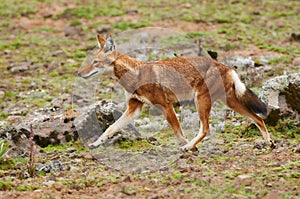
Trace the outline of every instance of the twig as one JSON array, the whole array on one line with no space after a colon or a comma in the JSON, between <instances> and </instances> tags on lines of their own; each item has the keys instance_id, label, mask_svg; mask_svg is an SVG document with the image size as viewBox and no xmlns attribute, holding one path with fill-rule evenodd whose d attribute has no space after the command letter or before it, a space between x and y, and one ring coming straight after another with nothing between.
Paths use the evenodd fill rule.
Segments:
<instances>
[{"instance_id":1,"label":"twig","mask_svg":"<svg viewBox=\"0 0 300 199\"><path fill-rule=\"evenodd\" d=\"M33 141L34 137L34 134L32 126L32 124L30 124L30 150L28 165L28 170L30 177L34 177L35 173L35 169L34 156L35 148L34 139Z\"/></svg>"}]
</instances>

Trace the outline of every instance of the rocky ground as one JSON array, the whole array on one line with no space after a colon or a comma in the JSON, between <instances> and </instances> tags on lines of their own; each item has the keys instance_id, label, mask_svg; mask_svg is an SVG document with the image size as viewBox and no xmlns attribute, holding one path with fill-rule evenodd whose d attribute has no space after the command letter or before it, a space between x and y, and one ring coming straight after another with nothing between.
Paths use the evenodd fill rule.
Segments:
<instances>
[{"instance_id":1,"label":"rocky ground","mask_svg":"<svg viewBox=\"0 0 300 199\"><path fill-rule=\"evenodd\" d=\"M100 3L96 1L28 1L24 3L5 0L0 6L0 66L1 70L0 79L0 136L9 146L8 152L0 156L0 198L272 198L299 198L300 128L299 117L300 91L299 74L300 60L299 3L295 1L280 2L267 1L263 3L243 1L226 2L222 0L200 4L196 2L183 3L179 1L145 3L141 1L104 1ZM112 33L119 49L141 60L154 60L172 56L216 54L219 61L236 69L244 82L268 104L267 126L276 144L276 148L272 150L265 145L257 128L241 116L232 112L220 103L216 103L211 115L211 133L199 146L199 152L181 153L180 147L162 116L156 109L146 106L141 117L115 137L106 145L91 151L85 146L121 114L125 107L123 92L109 70L96 79L85 81L76 77L76 72L80 66L87 63L89 55L96 45L95 37L97 33L103 34ZM187 101L175 107L188 139L192 138L199 127L195 107ZM152 26L165 27L165 29L150 28L138 29ZM31 134L34 142L30 141Z\"/></svg>"}]
</instances>

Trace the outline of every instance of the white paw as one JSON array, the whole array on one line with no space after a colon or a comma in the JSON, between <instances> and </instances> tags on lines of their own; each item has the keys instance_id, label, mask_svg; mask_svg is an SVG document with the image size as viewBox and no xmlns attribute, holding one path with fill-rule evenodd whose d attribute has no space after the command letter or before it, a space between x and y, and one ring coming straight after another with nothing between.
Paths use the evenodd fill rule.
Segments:
<instances>
[{"instance_id":1,"label":"white paw","mask_svg":"<svg viewBox=\"0 0 300 199\"><path fill-rule=\"evenodd\" d=\"M182 148L181 146L181 151L186 152L192 149L193 147L191 145L188 144L184 145Z\"/></svg>"},{"instance_id":2,"label":"white paw","mask_svg":"<svg viewBox=\"0 0 300 199\"><path fill-rule=\"evenodd\" d=\"M271 149L277 148L276 147L276 145L273 140L270 140L269 144L268 144Z\"/></svg>"},{"instance_id":3,"label":"white paw","mask_svg":"<svg viewBox=\"0 0 300 199\"><path fill-rule=\"evenodd\" d=\"M107 139L106 139L102 137L101 137L99 138L98 139L98 140L88 145L90 149L92 149L96 148L105 143Z\"/></svg>"},{"instance_id":4,"label":"white paw","mask_svg":"<svg viewBox=\"0 0 300 199\"><path fill-rule=\"evenodd\" d=\"M93 149L98 147L99 145L98 144L94 142L95 143L91 143L87 146L91 149Z\"/></svg>"}]
</instances>

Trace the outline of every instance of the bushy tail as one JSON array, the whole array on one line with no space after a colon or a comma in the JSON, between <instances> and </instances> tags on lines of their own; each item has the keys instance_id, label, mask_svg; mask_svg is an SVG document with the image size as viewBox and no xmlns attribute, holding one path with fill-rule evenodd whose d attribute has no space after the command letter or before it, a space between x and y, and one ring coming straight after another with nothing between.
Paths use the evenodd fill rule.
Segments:
<instances>
[{"instance_id":1,"label":"bushy tail","mask_svg":"<svg viewBox=\"0 0 300 199\"><path fill-rule=\"evenodd\" d=\"M267 108L264 102L263 102L248 88L242 83L237 74L233 69L231 75L232 76L234 84L235 90L235 92L237 99L249 109L254 112L258 114L266 115L267 113Z\"/></svg>"}]
</instances>

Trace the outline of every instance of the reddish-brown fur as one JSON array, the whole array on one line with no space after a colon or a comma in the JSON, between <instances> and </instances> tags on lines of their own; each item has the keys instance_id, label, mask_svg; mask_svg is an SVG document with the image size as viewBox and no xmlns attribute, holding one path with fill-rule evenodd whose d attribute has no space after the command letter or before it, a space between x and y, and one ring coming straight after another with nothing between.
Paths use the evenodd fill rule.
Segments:
<instances>
[{"instance_id":1,"label":"reddish-brown fur","mask_svg":"<svg viewBox=\"0 0 300 199\"><path fill-rule=\"evenodd\" d=\"M269 134L262 119L256 113L265 113L265 106L249 89L243 90L243 84L233 78L232 69L208 57L179 57L165 60L146 63L138 61L128 56L117 51L111 38L104 39L99 36L97 36L100 49L95 56L93 61L90 65L79 70L79 75L85 78L89 77L100 71L102 67L113 66L115 76L119 79L121 84L130 95L128 98L127 109L120 119L110 127L106 131L98 140L89 146L96 147L101 144L114 135L114 133L127 124L133 119L138 116L144 103L147 102L159 108L172 128L175 135L184 146L184 150L193 149L206 136L209 131L209 118L211 107L216 100L221 100L235 111L252 119L259 128L268 144L272 145ZM194 97L200 120L201 126L199 133L193 140L188 143L183 133L179 122L175 114L172 103L182 100L193 98ZM241 96L237 95L237 88L239 92L243 92Z\"/></svg>"}]
</instances>

